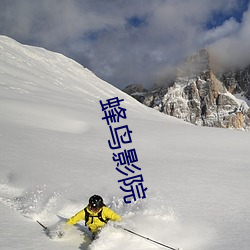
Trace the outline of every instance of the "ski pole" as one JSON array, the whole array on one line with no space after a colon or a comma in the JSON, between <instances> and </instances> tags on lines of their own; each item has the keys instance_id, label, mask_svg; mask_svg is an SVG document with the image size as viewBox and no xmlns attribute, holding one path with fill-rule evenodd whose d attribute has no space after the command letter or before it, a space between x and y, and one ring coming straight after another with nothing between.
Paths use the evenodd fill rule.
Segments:
<instances>
[{"instance_id":1,"label":"ski pole","mask_svg":"<svg viewBox=\"0 0 250 250\"><path fill-rule=\"evenodd\" d=\"M172 250L181 250L178 248L174 248L166 245L157 241L156 241L144 236L130 230L125 228L121 228L124 230L130 233L138 236L147 240L155 243L162 246Z\"/></svg>"},{"instance_id":2,"label":"ski pole","mask_svg":"<svg viewBox=\"0 0 250 250\"><path fill-rule=\"evenodd\" d=\"M37 223L43 227L45 229L43 230L48 230L48 228L42 224L42 223L37 220Z\"/></svg>"}]
</instances>

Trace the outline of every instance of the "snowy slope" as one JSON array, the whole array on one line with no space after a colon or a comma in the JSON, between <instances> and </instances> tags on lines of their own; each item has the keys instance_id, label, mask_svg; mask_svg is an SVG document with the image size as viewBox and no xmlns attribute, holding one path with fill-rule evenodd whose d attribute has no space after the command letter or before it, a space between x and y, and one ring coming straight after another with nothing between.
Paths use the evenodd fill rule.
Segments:
<instances>
[{"instance_id":1,"label":"snowy slope","mask_svg":"<svg viewBox=\"0 0 250 250\"><path fill-rule=\"evenodd\" d=\"M186 250L208 250L217 249L224 250L237 249L246 250L250 248L249 229L250 201L249 132L206 128L190 125L147 108L114 87L98 78L91 72L75 62L61 55L39 48L22 45L9 38L0 36L0 198L1 224L0 249L89 249L93 250L116 249L130 250L145 249L162 249L164 248L109 225L102 232L99 239L91 244L83 234L81 227L73 227L62 240L48 238L36 222L37 219L52 227L59 219L57 215L68 218L85 206L90 195L97 193L103 196L106 204L123 216L122 226L172 247L181 247ZM124 204L123 199L124 193L119 188L120 173L116 171L108 141L110 137L109 128L104 120L99 101L114 97L125 100L120 104L127 109L127 119L119 122L133 131L132 138L139 160L138 164L142 169L147 198L131 204Z\"/></svg>"}]
</instances>

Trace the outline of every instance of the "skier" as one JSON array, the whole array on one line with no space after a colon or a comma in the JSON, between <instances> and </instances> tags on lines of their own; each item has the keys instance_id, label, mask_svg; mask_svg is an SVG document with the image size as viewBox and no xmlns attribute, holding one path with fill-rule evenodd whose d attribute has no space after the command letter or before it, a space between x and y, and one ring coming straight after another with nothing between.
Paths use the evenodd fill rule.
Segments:
<instances>
[{"instance_id":1,"label":"skier","mask_svg":"<svg viewBox=\"0 0 250 250\"><path fill-rule=\"evenodd\" d=\"M89 200L89 204L83 209L73 216L67 221L67 224L73 225L80 221L81 220L85 220L85 224L89 229L92 233L92 238L94 239L97 235L101 229L109 220L121 222L121 217L109 208L105 206L105 205L101 196L97 195L92 195Z\"/></svg>"}]
</instances>

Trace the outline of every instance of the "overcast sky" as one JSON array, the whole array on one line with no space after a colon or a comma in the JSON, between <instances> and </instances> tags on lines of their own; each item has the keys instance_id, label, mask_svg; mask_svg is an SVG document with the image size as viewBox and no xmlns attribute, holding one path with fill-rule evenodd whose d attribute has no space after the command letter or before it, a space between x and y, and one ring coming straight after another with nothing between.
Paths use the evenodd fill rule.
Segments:
<instances>
[{"instance_id":1,"label":"overcast sky","mask_svg":"<svg viewBox=\"0 0 250 250\"><path fill-rule=\"evenodd\" d=\"M211 46L219 59L225 63L250 63L250 15L249 0L0 0L0 34L9 36L22 43L44 47L50 50L60 52L74 59L103 79L120 88L132 83L142 83L147 87L153 83L166 77L167 72L185 58L201 48Z\"/></svg>"}]
</instances>

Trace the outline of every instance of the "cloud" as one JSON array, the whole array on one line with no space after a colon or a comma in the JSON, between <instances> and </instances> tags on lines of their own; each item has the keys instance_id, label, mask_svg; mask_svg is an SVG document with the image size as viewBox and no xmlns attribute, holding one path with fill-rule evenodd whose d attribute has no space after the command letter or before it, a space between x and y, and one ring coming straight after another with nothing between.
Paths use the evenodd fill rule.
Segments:
<instances>
[{"instance_id":1,"label":"cloud","mask_svg":"<svg viewBox=\"0 0 250 250\"><path fill-rule=\"evenodd\" d=\"M237 24L239 26L235 29L232 29L232 31L220 39L215 40L214 42L210 44L210 50L213 54L217 63L224 65L226 67L244 67L250 64L250 58L249 54L250 48L250 9L243 14L242 22ZM224 24L220 29L227 29L225 26L228 24Z\"/></svg>"},{"instance_id":2,"label":"cloud","mask_svg":"<svg viewBox=\"0 0 250 250\"><path fill-rule=\"evenodd\" d=\"M242 22L233 17L234 12L242 7L237 0L199 0L182 0L178 1L172 0L130 0L126 1L120 0L74 0L70 1L64 0L51 0L37 1L29 0L15 1L1 0L0 5L0 33L14 38L21 42L41 46L64 54L78 61L102 78L115 85L122 88L131 83L142 83L147 87L157 81L164 79L169 71L184 58L199 49L212 44L212 48L218 53L222 50L223 46L231 48L239 44L245 45L241 48L248 48L244 39L249 39L249 15L246 11ZM219 25L214 18L220 15L226 19ZM208 29L207 24L213 21L214 25L213 29ZM226 56L221 52L222 56Z\"/></svg>"},{"instance_id":3,"label":"cloud","mask_svg":"<svg viewBox=\"0 0 250 250\"><path fill-rule=\"evenodd\" d=\"M200 43L203 44L210 44L214 42L218 41L233 34L237 33L240 27L240 25L233 17L228 20L224 21L224 23L220 26L216 26L218 27L208 30L204 31L204 32L200 39Z\"/></svg>"}]
</instances>

